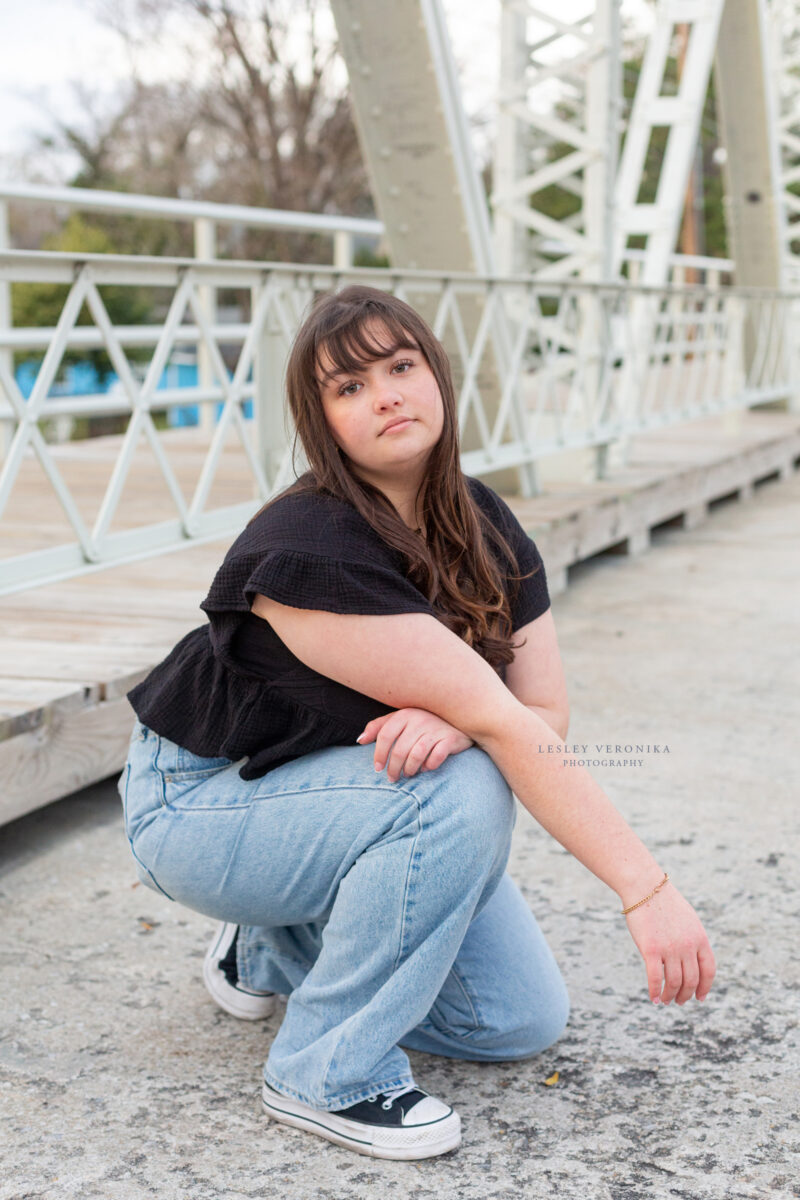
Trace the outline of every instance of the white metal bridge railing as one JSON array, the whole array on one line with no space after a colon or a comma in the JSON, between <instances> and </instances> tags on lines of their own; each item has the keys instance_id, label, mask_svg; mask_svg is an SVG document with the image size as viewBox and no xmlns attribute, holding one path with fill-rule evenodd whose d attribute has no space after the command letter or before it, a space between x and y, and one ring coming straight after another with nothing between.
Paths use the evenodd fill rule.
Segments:
<instances>
[{"instance_id":1,"label":"white metal bridge railing","mask_svg":"<svg viewBox=\"0 0 800 1200\"><path fill-rule=\"evenodd\" d=\"M524 484L526 468L541 458L578 447L605 448L636 432L782 398L794 403L800 380L800 294L731 289L657 288L394 270L343 270L333 267L11 251L0 254L0 281L69 285L56 327L0 329L0 429L7 429L0 478L0 594L235 533L261 504L294 477L289 432L285 429L281 378L287 349L313 296L354 280L399 294L424 313L450 352L458 387L463 470L478 475L516 467ZM66 352L76 350L104 349L119 381L110 394L52 395ZM103 298L107 288L146 288L155 299L158 324L114 326ZM124 433L54 446L51 436L54 417L114 415L124 417ZM197 388L159 387L171 359L187 348L208 364ZM242 298L242 319L232 324L215 323L203 300L209 289L231 289ZM49 514L60 508L62 523L31 545L24 536L44 484ZM163 413L190 404L210 414L197 429L165 429ZM9 362L27 355L42 358L27 400ZM160 487L159 498L147 507L145 484ZM133 348L144 349L146 362L137 365L129 355Z\"/></svg>"}]
</instances>

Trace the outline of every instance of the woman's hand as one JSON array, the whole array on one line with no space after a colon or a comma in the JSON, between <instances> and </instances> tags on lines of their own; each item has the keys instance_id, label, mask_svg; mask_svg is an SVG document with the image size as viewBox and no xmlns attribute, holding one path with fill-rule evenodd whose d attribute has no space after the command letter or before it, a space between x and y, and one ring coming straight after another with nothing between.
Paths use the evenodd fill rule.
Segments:
<instances>
[{"instance_id":1,"label":"woman's hand","mask_svg":"<svg viewBox=\"0 0 800 1200\"><path fill-rule=\"evenodd\" d=\"M420 708L403 708L370 721L357 740L361 745L376 740L374 761L376 770L381 771L388 760L387 775L390 781L395 782L404 774L409 777L420 771L433 770L442 765L449 755L461 752L475 743L459 730L431 712Z\"/></svg>"},{"instance_id":2,"label":"woman's hand","mask_svg":"<svg viewBox=\"0 0 800 1200\"><path fill-rule=\"evenodd\" d=\"M680 1007L694 995L701 1001L705 999L711 987L716 970L714 956L704 929L694 910L669 881L651 900L627 915L628 928L645 962L650 999L655 1003L669 1004L673 999Z\"/></svg>"}]
</instances>

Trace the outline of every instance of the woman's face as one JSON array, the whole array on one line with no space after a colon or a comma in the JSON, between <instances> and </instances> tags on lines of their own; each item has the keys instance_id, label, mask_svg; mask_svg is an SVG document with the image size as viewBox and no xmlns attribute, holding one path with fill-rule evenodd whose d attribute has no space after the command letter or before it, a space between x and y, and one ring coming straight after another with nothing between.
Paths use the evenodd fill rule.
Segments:
<instances>
[{"instance_id":1,"label":"woman's face","mask_svg":"<svg viewBox=\"0 0 800 1200\"><path fill-rule=\"evenodd\" d=\"M438 384L421 350L401 348L353 373L339 373L323 350L320 355L317 374L324 413L334 439L347 456L358 476L377 485L394 483L415 488L421 479L429 455L441 436L444 423L444 407ZM366 328L379 341L387 342L388 335L376 320L373 328Z\"/></svg>"}]
</instances>

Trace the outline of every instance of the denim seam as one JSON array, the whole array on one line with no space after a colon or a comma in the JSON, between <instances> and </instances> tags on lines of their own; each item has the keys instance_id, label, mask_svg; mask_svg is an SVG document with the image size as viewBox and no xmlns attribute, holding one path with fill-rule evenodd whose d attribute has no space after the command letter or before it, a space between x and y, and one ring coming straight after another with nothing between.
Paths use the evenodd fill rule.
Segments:
<instances>
[{"instance_id":1,"label":"denim seam","mask_svg":"<svg viewBox=\"0 0 800 1200\"><path fill-rule=\"evenodd\" d=\"M169 804L170 808L176 811L187 812L208 812L206 811L220 812L237 811L251 808L251 803L235 804L222 803L212 804L181 804L174 801Z\"/></svg>"},{"instance_id":2,"label":"denim seam","mask_svg":"<svg viewBox=\"0 0 800 1200\"><path fill-rule=\"evenodd\" d=\"M173 897L168 894L158 882L150 869L144 864L135 851L132 839L128 837L132 855L139 866L147 875L152 881L158 892L168 899L172 901Z\"/></svg>"},{"instance_id":3,"label":"denim seam","mask_svg":"<svg viewBox=\"0 0 800 1200\"><path fill-rule=\"evenodd\" d=\"M360 791L390 791L394 793L400 792L409 795L419 804L416 793L403 787L389 786L380 783L376 780L376 784L343 783L345 784L332 783L319 786L290 788L285 791L271 791L267 794L253 796L251 801L271 800L293 796L304 797L317 793L325 793L339 791L353 792Z\"/></svg>"},{"instance_id":4,"label":"denim seam","mask_svg":"<svg viewBox=\"0 0 800 1200\"><path fill-rule=\"evenodd\" d=\"M229 769L228 767L219 767L217 768L192 770L186 769L174 769L167 772L172 780L180 782L189 782L200 783L214 778L223 772Z\"/></svg>"},{"instance_id":5,"label":"denim seam","mask_svg":"<svg viewBox=\"0 0 800 1200\"><path fill-rule=\"evenodd\" d=\"M421 802L415 792L397 789L412 798L416 806L417 814L417 828L410 851L403 891L403 899L401 912L400 935L398 939L398 950L390 974L394 974L403 955L405 941L409 902L409 894L412 889L412 880L415 861L417 857L416 848L422 829L421 810L425 802ZM322 1076L321 1091L324 1094L328 1076L338 1043L338 1038L332 1048ZM413 907L413 899L410 906Z\"/></svg>"},{"instance_id":6,"label":"denim seam","mask_svg":"<svg viewBox=\"0 0 800 1200\"><path fill-rule=\"evenodd\" d=\"M155 771L155 784L157 797L161 807L169 807L166 796L165 778L164 773L159 764L159 759L162 747L162 740L160 735L155 734L156 746L153 760L153 764Z\"/></svg>"},{"instance_id":7,"label":"denim seam","mask_svg":"<svg viewBox=\"0 0 800 1200\"><path fill-rule=\"evenodd\" d=\"M461 991L469 1007L475 1027L476 1028L461 1036L469 1036L479 1030L482 1025L482 1021L479 1015L477 998L472 995L467 985L466 980L459 970L454 962L451 967L450 972Z\"/></svg>"},{"instance_id":8,"label":"denim seam","mask_svg":"<svg viewBox=\"0 0 800 1200\"><path fill-rule=\"evenodd\" d=\"M402 1086L409 1086L414 1083L413 1077L410 1073L407 1077L397 1077L368 1086L348 1095L328 1101L332 1107L321 1111L335 1111L336 1109L349 1107L378 1093L389 1091ZM264 1081L272 1088L280 1094L300 1101L307 1104L313 1108L319 1109L320 1105L307 1095L288 1088L281 1084L265 1068L264 1073Z\"/></svg>"},{"instance_id":9,"label":"denim seam","mask_svg":"<svg viewBox=\"0 0 800 1200\"><path fill-rule=\"evenodd\" d=\"M417 807L417 830L412 844L408 862L403 894L403 902L401 912L401 921L400 936L398 940L398 951L390 972L394 974L404 957L407 927L411 919L408 914L408 910L414 906L414 900L413 873L417 868L419 857L417 847L423 827L422 822L422 806L415 794L411 793Z\"/></svg>"},{"instance_id":10,"label":"denim seam","mask_svg":"<svg viewBox=\"0 0 800 1200\"><path fill-rule=\"evenodd\" d=\"M223 873L218 886L221 895L225 893L224 892L234 859L236 855L247 824L246 819L242 819L237 833ZM247 806L237 810L242 812L246 818L248 810Z\"/></svg>"}]
</instances>

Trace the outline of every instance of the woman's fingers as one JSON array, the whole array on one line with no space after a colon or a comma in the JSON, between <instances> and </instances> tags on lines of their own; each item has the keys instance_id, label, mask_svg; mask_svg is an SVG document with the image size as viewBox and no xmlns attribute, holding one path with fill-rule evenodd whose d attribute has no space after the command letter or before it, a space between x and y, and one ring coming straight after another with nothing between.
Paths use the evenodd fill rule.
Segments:
<instances>
[{"instance_id":1,"label":"woman's fingers","mask_svg":"<svg viewBox=\"0 0 800 1200\"><path fill-rule=\"evenodd\" d=\"M671 1003L676 997L683 983L683 970L681 957L674 953L667 957L664 963L664 974L665 984L662 996L662 1001L665 1005Z\"/></svg>"},{"instance_id":2,"label":"woman's fingers","mask_svg":"<svg viewBox=\"0 0 800 1200\"><path fill-rule=\"evenodd\" d=\"M701 1001L708 995L715 975L715 962L710 946L701 947L697 953L690 952L682 956L676 954L664 959L653 957L646 960L646 966L650 999L655 1003L670 1004L673 1000L680 1007L694 996Z\"/></svg>"},{"instance_id":3,"label":"woman's fingers","mask_svg":"<svg viewBox=\"0 0 800 1200\"><path fill-rule=\"evenodd\" d=\"M396 742L387 765L387 773L390 781L396 781L404 774L408 776L415 774L427 756L435 739L434 734L415 734L407 730Z\"/></svg>"},{"instance_id":4,"label":"woman's fingers","mask_svg":"<svg viewBox=\"0 0 800 1200\"><path fill-rule=\"evenodd\" d=\"M675 1001L678 1006L682 1006L694 995L700 979L700 970L696 952L683 959L681 963L682 971L682 984L675 997Z\"/></svg>"},{"instance_id":5,"label":"woman's fingers","mask_svg":"<svg viewBox=\"0 0 800 1200\"><path fill-rule=\"evenodd\" d=\"M651 954L645 957L645 965L647 974L649 997L654 1004L661 1003L661 995L663 984L663 963L660 955Z\"/></svg>"},{"instance_id":6,"label":"woman's fingers","mask_svg":"<svg viewBox=\"0 0 800 1200\"><path fill-rule=\"evenodd\" d=\"M450 754L450 749L446 739L442 739L434 744L420 769L423 770L433 770L441 766Z\"/></svg>"},{"instance_id":7,"label":"woman's fingers","mask_svg":"<svg viewBox=\"0 0 800 1200\"><path fill-rule=\"evenodd\" d=\"M357 739L357 742L363 745L371 743L378 735L387 722L396 714L390 713L373 719L365 725L364 729Z\"/></svg>"},{"instance_id":8,"label":"woman's fingers","mask_svg":"<svg viewBox=\"0 0 800 1200\"><path fill-rule=\"evenodd\" d=\"M394 783L404 774L409 777L421 770L432 770L442 765L448 756L472 745L473 741L431 713L416 709L402 709L375 719L367 724L357 741L363 745L375 740L374 761L375 770L380 772L386 767L389 780Z\"/></svg>"},{"instance_id":9,"label":"woman's fingers","mask_svg":"<svg viewBox=\"0 0 800 1200\"><path fill-rule=\"evenodd\" d=\"M710 991L716 972L715 958L710 945L707 941L700 949L697 956L700 970L700 981L695 995L699 1001L704 1000Z\"/></svg>"},{"instance_id":10,"label":"woman's fingers","mask_svg":"<svg viewBox=\"0 0 800 1200\"><path fill-rule=\"evenodd\" d=\"M643 906L628 913L628 926L645 964L650 999L655 1003L669 1004L674 1000L680 1006L694 996L703 1001L708 994L715 976L715 961L706 933L696 913L673 885Z\"/></svg>"},{"instance_id":11,"label":"woman's fingers","mask_svg":"<svg viewBox=\"0 0 800 1200\"><path fill-rule=\"evenodd\" d=\"M385 764L389 780L394 783L404 774L409 775L415 773L427 756L436 738L434 734L421 733L407 724L400 728L387 723L378 735L376 742L375 757L375 770L382 770Z\"/></svg>"},{"instance_id":12,"label":"woman's fingers","mask_svg":"<svg viewBox=\"0 0 800 1200\"><path fill-rule=\"evenodd\" d=\"M397 719L397 714L391 714L386 720L378 732L375 740L374 763L376 771L381 771L394 754L393 748L403 735L406 725L406 719Z\"/></svg>"}]
</instances>

